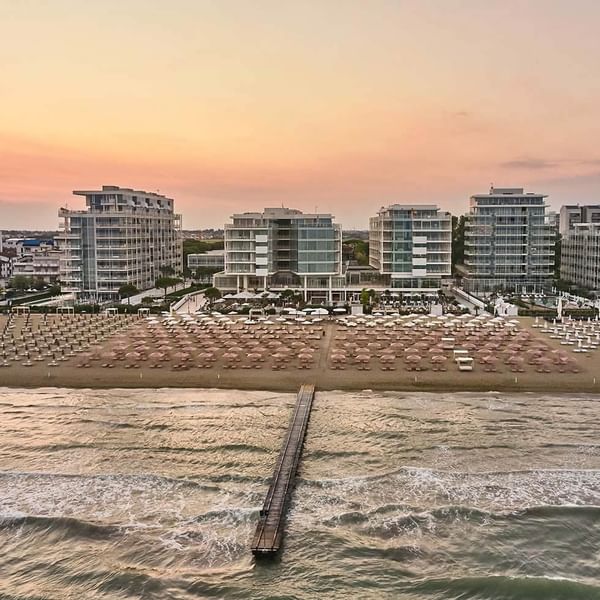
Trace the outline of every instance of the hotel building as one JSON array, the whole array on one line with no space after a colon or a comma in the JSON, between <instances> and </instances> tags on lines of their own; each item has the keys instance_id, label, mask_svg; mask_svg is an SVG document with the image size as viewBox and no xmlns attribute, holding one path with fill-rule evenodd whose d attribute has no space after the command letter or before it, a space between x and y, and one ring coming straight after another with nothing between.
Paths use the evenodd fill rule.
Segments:
<instances>
[{"instance_id":1,"label":"hotel building","mask_svg":"<svg viewBox=\"0 0 600 600\"><path fill-rule=\"evenodd\" d=\"M561 264L560 271L561 279L590 290L600 290L600 223L575 223L566 233L563 237L561 247Z\"/></svg>"},{"instance_id":2,"label":"hotel building","mask_svg":"<svg viewBox=\"0 0 600 600\"><path fill-rule=\"evenodd\" d=\"M435 205L403 204L394 204L379 210L378 214L370 219L369 230L369 261L372 268L378 271L386 285L396 290L410 292L429 292L441 288L443 278L451 277L452 219L450 213L442 211Z\"/></svg>"},{"instance_id":3,"label":"hotel building","mask_svg":"<svg viewBox=\"0 0 600 600\"><path fill-rule=\"evenodd\" d=\"M101 190L73 191L75 195L85 197L87 210L60 209L59 216L63 221L60 226L62 231L57 239L63 251L60 269L60 275L64 290L75 292L79 299L90 301L109 301L118 299L118 289L129 282L141 290L152 288L156 280L168 268L179 274L182 270L181 216L174 213L174 201L162 195L114 186L103 186Z\"/></svg>"},{"instance_id":4,"label":"hotel building","mask_svg":"<svg viewBox=\"0 0 600 600\"><path fill-rule=\"evenodd\" d=\"M565 205L561 207L560 214L560 222L559 231L562 236L566 235L569 230L573 229L575 224L584 223L600 223L600 205Z\"/></svg>"},{"instance_id":5,"label":"hotel building","mask_svg":"<svg viewBox=\"0 0 600 600\"><path fill-rule=\"evenodd\" d=\"M557 230L547 221L544 195L524 192L523 188L491 188L489 193L472 196L465 226L465 264L466 274L462 284L468 291L481 292L491 292L498 288L522 291L538 291L551 287L554 267L554 254Z\"/></svg>"},{"instance_id":6,"label":"hotel building","mask_svg":"<svg viewBox=\"0 0 600 600\"><path fill-rule=\"evenodd\" d=\"M342 263L342 237L341 226L335 223L332 214L305 214L298 210L283 208L267 208L261 213L248 213L236 214L231 217L232 222L224 226L224 271L213 276L214 285L220 289L228 291L257 290L280 290L291 288L302 292L307 301L332 301L337 298L333 288L343 288Z\"/></svg>"}]
</instances>

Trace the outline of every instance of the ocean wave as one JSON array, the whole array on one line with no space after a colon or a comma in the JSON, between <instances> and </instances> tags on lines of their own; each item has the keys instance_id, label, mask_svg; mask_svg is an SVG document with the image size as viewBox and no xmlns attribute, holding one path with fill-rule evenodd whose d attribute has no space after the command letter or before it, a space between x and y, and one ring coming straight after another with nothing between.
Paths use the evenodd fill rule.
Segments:
<instances>
[{"instance_id":1,"label":"ocean wave","mask_svg":"<svg viewBox=\"0 0 600 600\"><path fill-rule=\"evenodd\" d=\"M110 537L121 530L121 528L111 525L95 523L77 518L61 516L38 516L34 515L12 516L0 516L0 530L4 530L18 528L28 528L53 533L60 533L62 537L77 537L91 539L102 539Z\"/></svg>"},{"instance_id":2,"label":"ocean wave","mask_svg":"<svg viewBox=\"0 0 600 600\"><path fill-rule=\"evenodd\" d=\"M457 477L469 477L473 478L491 476L506 476L536 474L592 474L600 476L600 469L568 469L546 468L503 470L471 471L448 470L411 466L403 466L398 468L370 475L360 475L338 478L328 478L316 479L298 478L304 485L319 487L327 487L330 485L336 485L342 482L363 481L375 481L388 479L403 475L409 476L430 475L435 475Z\"/></svg>"},{"instance_id":3,"label":"ocean wave","mask_svg":"<svg viewBox=\"0 0 600 600\"><path fill-rule=\"evenodd\" d=\"M176 478L154 474L138 474L116 473L94 474L68 473L40 471L0 471L0 482L2 479L9 480L53 480L55 483L60 480L77 480L86 481L109 482L113 483L118 482L134 484L137 483L145 483L157 486L161 484L175 485L175 486L196 488L211 491L220 491L219 487L212 484L197 480L182 478ZM8 480L5 484L10 485Z\"/></svg>"},{"instance_id":4,"label":"ocean wave","mask_svg":"<svg viewBox=\"0 0 600 600\"><path fill-rule=\"evenodd\" d=\"M490 575L469 577L428 579L408 586L400 585L400 589L419 593L439 597L440 592L448 595L444 597L484 600L522 600L526 598L542 598L546 600L591 600L600 598L600 586L594 585L573 580L555 577L511 576Z\"/></svg>"},{"instance_id":5,"label":"ocean wave","mask_svg":"<svg viewBox=\"0 0 600 600\"><path fill-rule=\"evenodd\" d=\"M191 521L198 523L217 521L220 522L226 522L230 524L245 523L257 521L260 510L258 506L244 508L238 507L226 507L205 512L205 513L195 516Z\"/></svg>"},{"instance_id":6,"label":"ocean wave","mask_svg":"<svg viewBox=\"0 0 600 600\"><path fill-rule=\"evenodd\" d=\"M472 507L459 505L442 506L431 509L399 504L386 504L374 509L365 511L355 510L340 513L323 519L321 524L330 527L383 523L387 528L392 521L396 528L410 528L419 527L426 524L430 527L433 522L440 523L450 523L460 521L467 521L476 524L505 521L514 522L532 519L582 519L595 521L600 519L600 506L588 505L544 505L524 507L516 510L496 511L490 511Z\"/></svg>"}]
</instances>

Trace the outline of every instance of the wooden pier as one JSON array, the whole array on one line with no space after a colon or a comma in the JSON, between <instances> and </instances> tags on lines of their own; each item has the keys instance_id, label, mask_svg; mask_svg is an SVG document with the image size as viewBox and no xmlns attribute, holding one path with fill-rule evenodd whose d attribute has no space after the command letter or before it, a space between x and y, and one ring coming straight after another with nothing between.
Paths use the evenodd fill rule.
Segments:
<instances>
[{"instance_id":1,"label":"wooden pier","mask_svg":"<svg viewBox=\"0 0 600 600\"><path fill-rule=\"evenodd\" d=\"M306 432L314 397L314 385L302 385L299 391L290 424L275 468L274 475L263 506L252 544L252 553L256 556L273 556L279 549L281 545L288 502L293 488L297 468L301 455Z\"/></svg>"}]
</instances>

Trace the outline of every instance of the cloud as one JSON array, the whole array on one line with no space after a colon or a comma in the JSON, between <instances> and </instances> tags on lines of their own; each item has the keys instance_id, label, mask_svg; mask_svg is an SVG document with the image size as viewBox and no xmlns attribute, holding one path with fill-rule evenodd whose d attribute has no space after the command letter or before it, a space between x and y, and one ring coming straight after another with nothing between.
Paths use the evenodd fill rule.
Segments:
<instances>
[{"instance_id":1,"label":"cloud","mask_svg":"<svg viewBox=\"0 0 600 600\"><path fill-rule=\"evenodd\" d=\"M568 167L596 167L600 166L600 159L591 158L587 159L555 159L551 160L542 158L522 158L501 163L501 167L509 169L540 170L553 168Z\"/></svg>"},{"instance_id":2,"label":"cloud","mask_svg":"<svg viewBox=\"0 0 600 600\"><path fill-rule=\"evenodd\" d=\"M524 158L501 163L501 167L509 169L523 169L538 170L552 168L559 166L557 162L539 158Z\"/></svg>"}]
</instances>

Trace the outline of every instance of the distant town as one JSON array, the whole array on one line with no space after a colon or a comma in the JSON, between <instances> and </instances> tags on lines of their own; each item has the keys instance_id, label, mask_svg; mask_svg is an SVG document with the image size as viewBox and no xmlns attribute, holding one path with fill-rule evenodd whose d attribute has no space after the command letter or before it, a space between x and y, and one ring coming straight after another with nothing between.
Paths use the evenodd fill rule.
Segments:
<instances>
[{"instance_id":1,"label":"distant town","mask_svg":"<svg viewBox=\"0 0 600 600\"><path fill-rule=\"evenodd\" d=\"M334 215L321 213L308 214L292 208L267 208L233 215L222 229L183 230L174 200L163 195L114 186L104 186L98 190L74 191L85 198L86 210L58 209L59 226L56 231L4 231L0 236L0 308L7 309L19 305L34 307L80 306L118 306L122 311L142 306L164 309L189 293L204 289L212 300L237 296L287 298L309 305L371 305L382 301L398 305L408 300L431 304L443 297L469 309L489 307L499 297L522 314L543 314L556 305L547 299L565 294L577 309L597 311L600 286L600 205L564 205L558 214L548 210L545 195L518 188L491 188L488 192L471 196L466 214L454 216L432 204L393 204L382 207L373 206L373 214L364 230L345 231Z\"/></svg>"}]
</instances>

